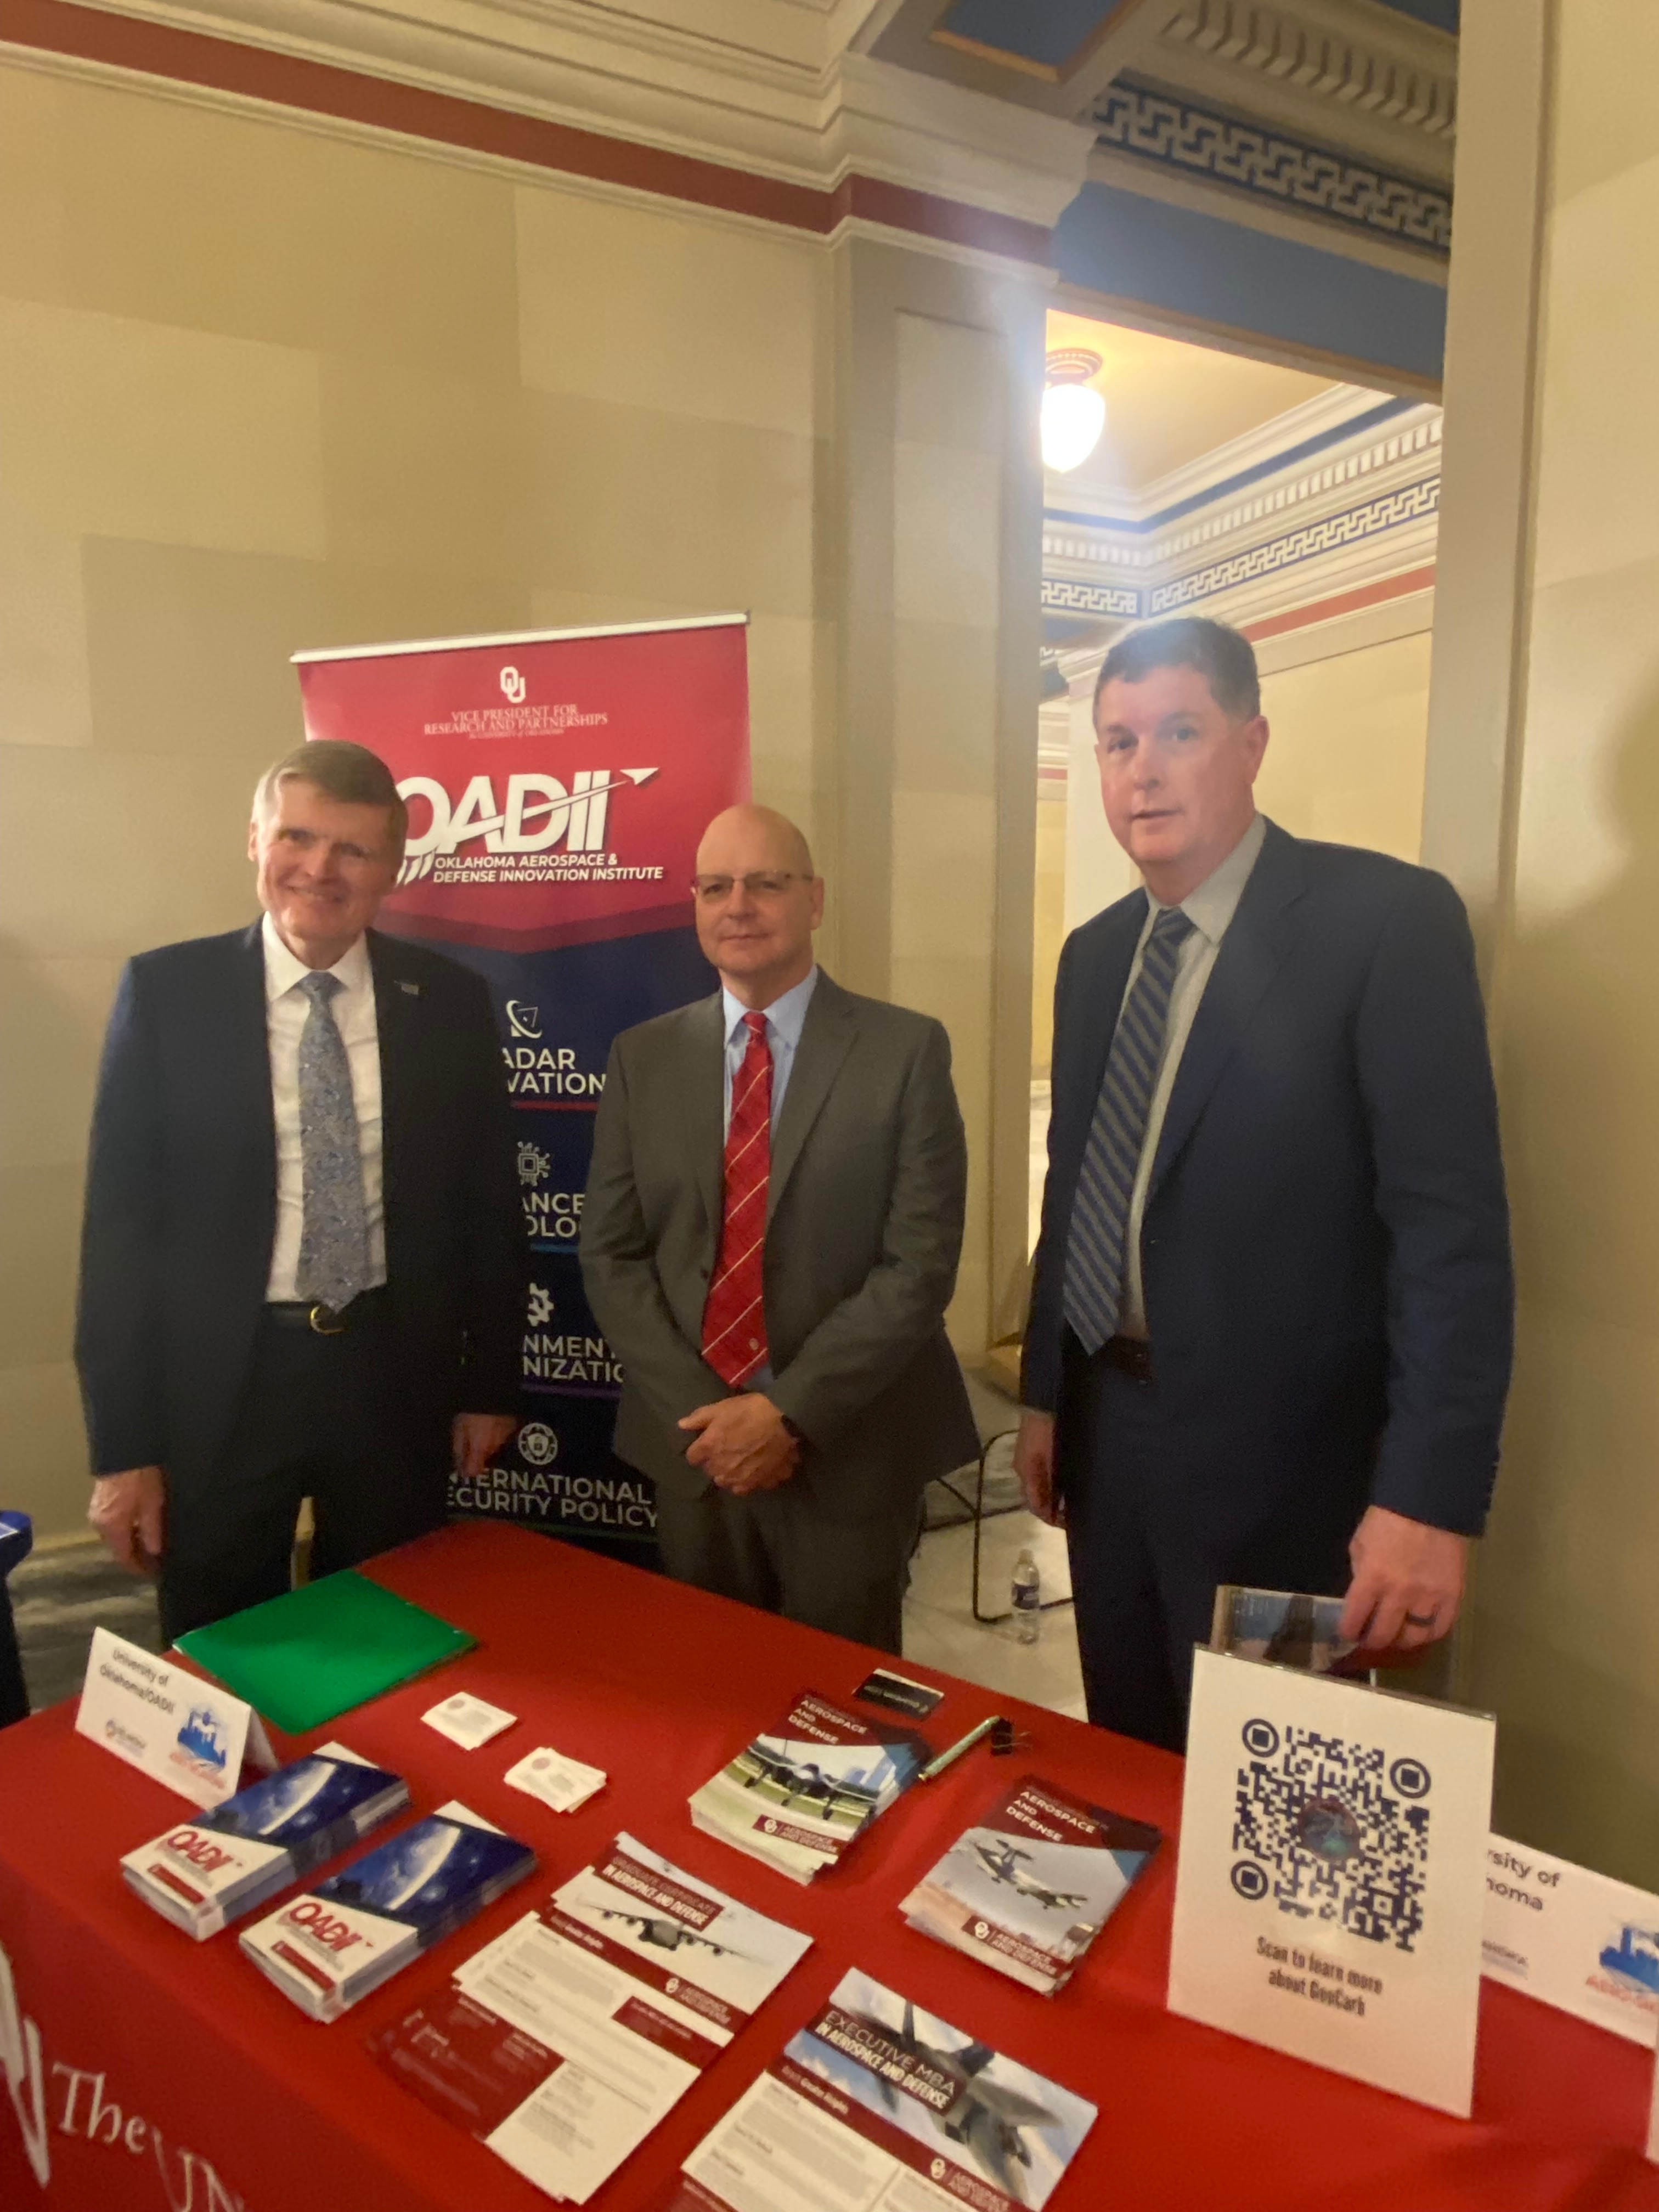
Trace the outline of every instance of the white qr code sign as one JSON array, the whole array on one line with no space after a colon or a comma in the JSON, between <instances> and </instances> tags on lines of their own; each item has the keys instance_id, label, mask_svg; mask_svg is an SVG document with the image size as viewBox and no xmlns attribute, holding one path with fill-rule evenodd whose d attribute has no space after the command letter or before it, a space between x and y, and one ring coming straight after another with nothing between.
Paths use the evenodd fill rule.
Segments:
<instances>
[{"instance_id":1,"label":"white qr code sign","mask_svg":"<svg viewBox=\"0 0 1659 2212\"><path fill-rule=\"evenodd\" d=\"M1462 2117L1472 2104L1495 1727L1490 1717L1200 1649L1195 1670L1178 1861L1169 2000L1172 2010Z\"/></svg>"}]
</instances>

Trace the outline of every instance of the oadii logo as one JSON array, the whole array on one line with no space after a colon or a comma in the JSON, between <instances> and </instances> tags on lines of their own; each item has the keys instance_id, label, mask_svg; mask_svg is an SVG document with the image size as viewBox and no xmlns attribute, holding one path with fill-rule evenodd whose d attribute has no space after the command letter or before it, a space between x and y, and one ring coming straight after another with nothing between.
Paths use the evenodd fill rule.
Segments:
<instances>
[{"instance_id":1,"label":"oadii logo","mask_svg":"<svg viewBox=\"0 0 1659 2212\"><path fill-rule=\"evenodd\" d=\"M456 799L435 776L416 775L400 780L398 791L406 802L425 801L431 812L427 827L407 840L399 883L405 885L434 875L483 876L487 880L518 880L513 860L550 854L562 842L567 855L605 853L610 795L639 787L659 773L653 767L617 769L592 769L574 770L568 783L548 772L529 771L507 775L500 799L489 774L473 775ZM481 844L483 853L458 860L462 846ZM554 871L538 867L532 874L569 873L568 864Z\"/></svg>"}]
</instances>

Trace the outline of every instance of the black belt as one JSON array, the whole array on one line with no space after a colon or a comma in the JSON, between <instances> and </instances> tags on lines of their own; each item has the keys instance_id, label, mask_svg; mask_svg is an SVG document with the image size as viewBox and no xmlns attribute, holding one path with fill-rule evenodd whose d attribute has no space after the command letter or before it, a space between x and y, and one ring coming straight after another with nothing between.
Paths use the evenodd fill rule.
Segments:
<instances>
[{"instance_id":1,"label":"black belt","mask_svg":"<svg viewBox=\"0 0 1659 2212\"><path fill-rule=\"evenodd\" d=\"M1119 1370L1140 1382L1150 1384L1155 1380L1150 1342L1119 1334L1110 1337L1101 1348L1098 1357L1105 1364Z\"/></svg>"},{"instance_id":2,"label":"black belt","mask_svg":"<svg viewBox=\"0 0 1659 2212\"><path fill-rule=\"evenodd\" d=\"M337 1311L321 1302L305 1300L266 1302L264 1311L269 1325L286 1330L304 1330L325 1338L343 1335L383 1316L387 1306L388 1292L383 1285L361 1292L344 1310Z\"/></svg>"}]
</instances>

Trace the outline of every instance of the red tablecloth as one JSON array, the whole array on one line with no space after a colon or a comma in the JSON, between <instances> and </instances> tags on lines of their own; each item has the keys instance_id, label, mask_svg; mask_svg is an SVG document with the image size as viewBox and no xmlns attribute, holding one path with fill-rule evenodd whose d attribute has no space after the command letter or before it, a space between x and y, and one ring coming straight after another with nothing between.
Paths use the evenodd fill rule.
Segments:
<instances>
[{"instance_id":1,"label":"red tablecloth","mask_svg":"<svg viewBox=\"0 0 1659 2212\"><path fill-rule=\"evenodd\" d=\"M1349 2212L1659 2207L1659 2175L1641 2158L1652 2061L1635 2046L1490 1984L1483 1999L1475 2119L1459 2122L1168 2014L1164 1993L1182 1766L1176 1759L939 1675L947 1696L926 1728L941 1745L994 1710L1011 1711L1032 1740L1019 1759L994 1762L983 1750L899 1803L834 1875L805 1890L693 1830L685 1798L801 1686L847 1698L872 1663L870 1653L523 1532L480 1523L451 1529L376 1563L376 1577L477 1635L480 1650L325 1730L410 1778L417 1811L454 1796L537 1844L539 1874L331 2027L308 2022L240 1954L234 1933L197 1947L128 1894L116 1861L178 1815L179 1800L74 1734L67 1705L0 1735L0 1943L12 1965L21 2045L7 2053L4 1973L0 1971L0 2060L18 2079L0 2108L0 2212L538 2212L547 2198L404 2091L368 2057L363 2041L623 1829L817 1940L806 1960L633 2160L592 2201L600 2212L654 2207L688 2151L853 1965L1098 2103L1101 2115L1058 2199L1060 2206L1153 2212ZM1089 1798L1163 1826L1172 1839L1069 1990L1046 2001L908 1930L895 1908L921 1872L1026 1762ZM576 1815L559 1816L501 1784L506 1766L541 1741L607 1770L610 1787ZM461 1686L520 1715L519 1726L480 1751L462 1752L418 1723L420 1712ZM41 2193L13 2105L32 2114L31 2021L38 2030L50 2182Z\"/></svg>"}]
</instances>

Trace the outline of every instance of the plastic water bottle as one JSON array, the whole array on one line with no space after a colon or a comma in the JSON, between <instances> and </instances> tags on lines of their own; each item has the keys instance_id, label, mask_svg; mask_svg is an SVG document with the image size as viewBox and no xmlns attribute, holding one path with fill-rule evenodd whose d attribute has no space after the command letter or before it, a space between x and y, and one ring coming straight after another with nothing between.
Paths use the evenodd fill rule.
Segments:
<instances>
[{"instance_id":1,"label":"plastic water bottle","mask_svg":"<svg viewBox=\"0 0 1659 2212\"><path fill-rule=\"evenodd\" d=\"M1011 1594L1014 1640L1023 1644L1035 1644L1040 1637L1041 1574L1030 1547L1020 1550L1012 1576Z\"/></svg>"}]
</instances>

